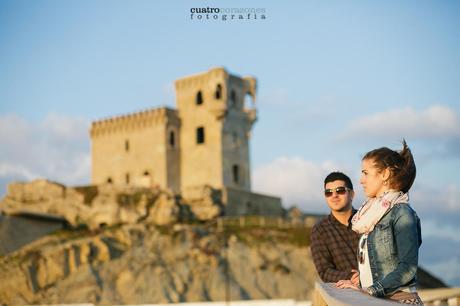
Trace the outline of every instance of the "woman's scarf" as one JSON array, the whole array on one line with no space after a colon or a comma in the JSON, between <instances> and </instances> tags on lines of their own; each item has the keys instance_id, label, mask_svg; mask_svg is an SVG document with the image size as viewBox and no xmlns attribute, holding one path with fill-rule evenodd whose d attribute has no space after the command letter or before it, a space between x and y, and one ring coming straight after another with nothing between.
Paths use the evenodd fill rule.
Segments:
<instances>
[{"instance_id":1,"label":"woman's scarf","mask_svg":"<svg viewBox=\"0 0 460 306\"><path fill-rule=\"evenodd\" d=\"M385 214L395 205L399 203L408 203L409 198L407 193L400 191L389 190L384 192L381 196L367 199L358 211L352 218L352 229L356 232L360 234L369 233L374 229L374 227Z\"/></svg>"}]
</instances>

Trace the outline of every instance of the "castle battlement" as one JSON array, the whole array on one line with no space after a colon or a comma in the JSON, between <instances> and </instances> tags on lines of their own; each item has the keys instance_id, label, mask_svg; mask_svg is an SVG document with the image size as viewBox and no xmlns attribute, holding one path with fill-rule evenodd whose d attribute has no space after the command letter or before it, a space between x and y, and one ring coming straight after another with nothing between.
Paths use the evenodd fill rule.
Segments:
<instances>
[{"instance_id":1,"label":"castle battlement","mask_svg":"<svg viewBox=\"0 0 460 306\"><path fill-rule=\"evenodd\" d=\"M100 120L93 122L90 131L91 137L95 137L115 133L122 131L130 131L156 125L158 125L170 122L176 125L179 125L179 119L177 115L177 111L166 107L154 108L119 116L116 116Z\"/></svg>"},{"instance_id":2,"label":"castle battlement","mask_svg":"<svg viewBox=\"0 0 460 306\"><path fill-rule=\"evenodd\" d=\"M210 81L222 80L226 80L229 76L228 72L222 67L216 67L212 68L206 72L190 75L176 80L175 83L176 89L184 89L190 87L194 89L198 86L204 85L208 85Z\"/></svg>"},{"instance_id":3,"label":"castle battlement","mask_svg":"<svg viewBox=\"0 0 460 306\"><path fill-rule=\"evenodd\" d=\"M175 85L177 90L182 90L188 88L196 89L197 87L205 85L206 86L213 83L217 81L229 81L237 86L242 88L244 92L249 94L253 97L254 101L256 97L256 92L257 82L255 78L251 76L246 76L242 77L235 75L230 74L226 71L224 67L215 67L207 71L207 72L190 75L179 79L175 81Z\"/></svg>"}]
</instances>

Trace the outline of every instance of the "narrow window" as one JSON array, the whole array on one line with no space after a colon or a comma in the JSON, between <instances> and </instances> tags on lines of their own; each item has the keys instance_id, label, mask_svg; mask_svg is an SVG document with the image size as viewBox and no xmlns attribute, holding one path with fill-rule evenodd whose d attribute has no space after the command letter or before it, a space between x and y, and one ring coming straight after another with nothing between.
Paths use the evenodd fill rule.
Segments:
<instances>
[{"instance_id":1,"label":"narrow window","mask_svg":"<svg viewBox=\"0 0 460 306\"><path fill-rule=\"evenodd\" d=\"M235 132L233 132L232 135L233 144L236 145L238 142L238 134Z\"/></svg>"},{"instance_id":2,"label":"narrow window","mask_svg":"<svg viewBox=\"0 0 460 306\"><path fill-rule=\"evenodd\" d=\"M196 140L197 144L201 144L205 142L205 134L204 127L198 127L196 131Z\"/></svg>"},{"instance_id":3,"label":"narrow window","mask_svg":"<svg viewBox=\"0 0 460 306\"><path fill-rule=\"evenodd\" d=\"M238 165L233 165L232 169L233 175L233 182L236 184L238 184L239 180L239 169Z\"/></svg>"},{"instance_id":4,"label":"narrow window","mask_svg":"<svg viewBox=\"0 0 460 306\"><path fill-rule=\"evenodd\" d=\"M129 140L125 140L125 151L128 152L129 150Z\"/></svg>"},{"instance_id":5,"label":"narrow window","mask_svg":"<svg viewBox=\"0 0 460 306\"><path fill-rule=\"evenodd\" d=\"M129 173L126 173L125 178L126 184L129 184L130 182L130 177Z\"/></svg>"},{"instance_id":6,"label":"narrow window","mask_svg":"<svg viewBox=\"0 0 460 306\"><path fill-rule=\"evenodd\" d=\"M236 103L236 92L233 90L232 89L230 96L231 105L234 106Z\"/></svg>"},{"instance_id":7,"label":"narrow window","mask_svg":"<svg viewBox=\"0 0 460 306\"><path fill-rule=\"evenodd\" d=\"M107 179L107 183L112 184L113 182L111 177L108 177Z\"/></svg>"},{"instance_id":8,"label":"narrow window","mask_svg":"<svg viewBox=\"0 0 460 306\"><path fill-rule=\"evenodd\" d=\"M201 90L200 92L199 90L196 96L196 105L200 105L203 104L203 99Z\"/></svg>"},{"instance_id":9,"label":"narrow window","mask_svg":"<svg viewBox=\"0 0 460 306\"><path fill-rule=\"evenodd\" d=\"M174 131L170 131L169 136L169 143L172 148L176 147L175 146L175 136Z\"/></svg>"},{"instance_id":10,"label":"narrow window","mask_svg":"<svg viewBox=\"0 0 460 306\"><path fill-rule=\"evenodd\" d=\"M217 99L217 100L221 99L222 93L222 88L221 84L218 84L216 88L215 95L215 99Z\"/></svg>"}]
</instances>

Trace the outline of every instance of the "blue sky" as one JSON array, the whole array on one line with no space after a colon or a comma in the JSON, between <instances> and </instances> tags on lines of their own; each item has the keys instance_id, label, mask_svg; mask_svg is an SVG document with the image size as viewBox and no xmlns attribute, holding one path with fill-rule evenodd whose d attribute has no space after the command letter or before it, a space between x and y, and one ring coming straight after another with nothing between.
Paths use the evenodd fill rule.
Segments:
<instances>
[{"instance_id":1,"label":"blue sky","mask_svg":"<svg viewBox=\"0 0 460 306\"><path fill-rule=\"evenodd\" d=\"M412 204L422 219L424 241L420 256L421 264L453 285L460 286L460 239L454 233L460 231L460 179L457 173L460 166L460 1L286 1L282 2L252 1L50 1L0 0L0 194L5 194L6 184L13 180L30 180L37 177L45 177L72 185L89 183L90 169L88 128L91 120L166 105L174 107L174 80L183 76L205 71L212 67L223 66L234 74L255 76L259 81L257 105L259 118L254 127L251 145L253 190L280 195L286 207L296 204L305 211L328 212L321 193L323 177L331 170L343 170L352 177L357 193L355 207L365 199L359 186L360 159L367 151L382 146L399 149L402 138L407 140L414 153L418 174L410 196ZM246 8L264 8L266 18L235 20L222 21L222 13L217 20L191 19L191 7Z\"/></svg>"}]
</instances>

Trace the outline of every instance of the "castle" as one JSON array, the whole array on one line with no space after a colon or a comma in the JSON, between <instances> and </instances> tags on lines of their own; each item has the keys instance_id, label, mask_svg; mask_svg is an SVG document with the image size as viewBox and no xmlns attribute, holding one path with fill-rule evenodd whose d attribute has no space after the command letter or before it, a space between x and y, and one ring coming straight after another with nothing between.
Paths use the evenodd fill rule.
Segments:
<instances>
[{"instance_id":1,"label":"castle","mask_svg":"<svg viewBox=\"0 0 460 306\"><path fill-rule=\"evenodd\" d=\"M102 184L106 183L167 189L188 199L198 199L210 188L221 192L221 200L227 207L227 214L279 214L281 210L281 199L251 192L249 149L249 141L252 127L257 118L257 112L255 106L257 81L252 77L241 77L229 74L224 68L218 67L202 73L185 77L175 81L177 109L162 107L93 122L91 128L92 184Z\"/></svg>"}]
</instances>

